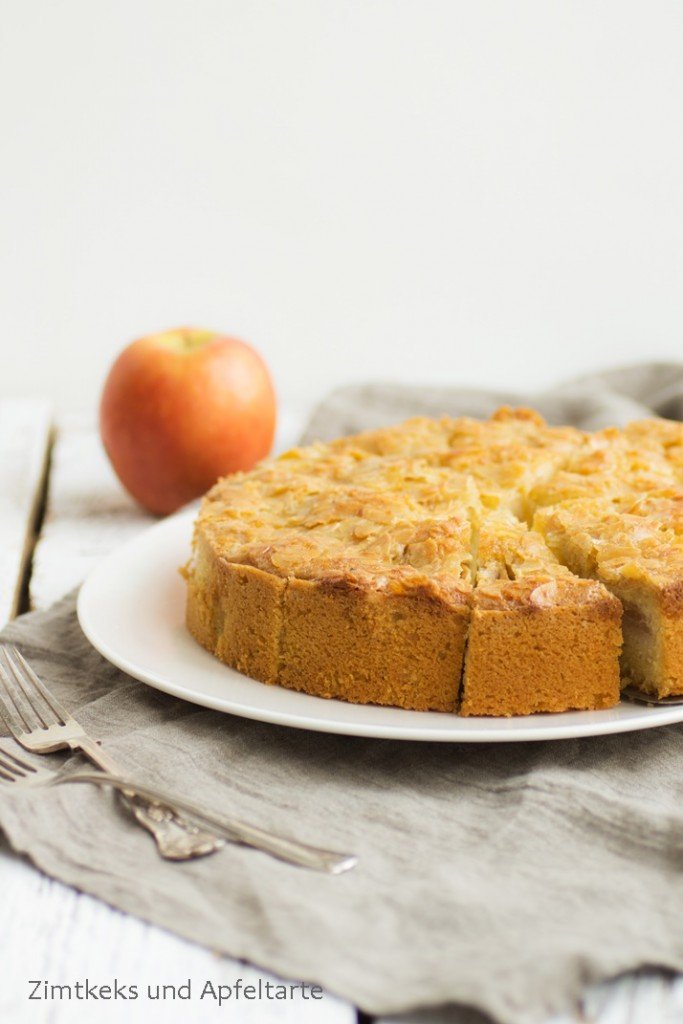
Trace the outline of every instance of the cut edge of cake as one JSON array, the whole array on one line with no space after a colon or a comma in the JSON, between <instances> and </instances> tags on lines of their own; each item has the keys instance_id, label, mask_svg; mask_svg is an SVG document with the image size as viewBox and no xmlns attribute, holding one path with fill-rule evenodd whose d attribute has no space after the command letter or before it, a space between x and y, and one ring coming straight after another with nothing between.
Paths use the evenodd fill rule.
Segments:
<instances>
[{"instance_id":1,"label":"cut edge of cake","mask_svg":"<svg viewBox=\"0 0 683 1024\"><path fill-rule=\"evenodd\" d=\"M623 607L621 671L623 685L632 684L644 692L657 697L683 694L683 554L658 534L667 529L666 521L636 514L639 499L614 501L585 499L539 510L535 518L535 525L561 560L577 574L599 580L619 601ZM648 556L643 553L647 539L652 545Z\"/></svg>"}]
</instances>

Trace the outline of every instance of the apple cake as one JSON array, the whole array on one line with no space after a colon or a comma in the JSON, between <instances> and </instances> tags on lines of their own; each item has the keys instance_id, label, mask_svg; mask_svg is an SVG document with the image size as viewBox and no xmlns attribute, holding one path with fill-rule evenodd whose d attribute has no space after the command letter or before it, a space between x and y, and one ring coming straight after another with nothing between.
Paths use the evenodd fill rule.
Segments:
<instances>
[{"instance_id":1,"label":"apple cake","mask_svg":"<svg viewBox=\"0 0 683 1024\"><path fill-rule=\"evenodd\" d=\"M184 571L188 583L187 622L191 634L218 658L254 679L323 697L411 709L498 716L610 707L617 703L624 678L655 696L683 693L683 537L683 424L651 419L593 433L549 425L533 410L502 408L486 422L469 418L413 419L399 425L292 450L249 471L221 479L205 496L195 525L192 556Z\"/></svg>"}]
</instances>

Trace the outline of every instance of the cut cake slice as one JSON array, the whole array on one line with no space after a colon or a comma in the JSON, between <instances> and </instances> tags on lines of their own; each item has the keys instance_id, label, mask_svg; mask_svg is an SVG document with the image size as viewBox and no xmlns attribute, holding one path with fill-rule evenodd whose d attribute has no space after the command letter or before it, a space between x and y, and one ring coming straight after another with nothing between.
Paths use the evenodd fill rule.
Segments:
<instances>
[{"instance_id":1,"label":"cut cake slice","mask_svg":"<svg viewBox=\"0 0 683 1024\"><path fill-rule=\"evenodd\" d=\"M579 578L559 562L540 537L507 511L485 514L478 527L476 554L476 575L460 705L461 715L523 715L531 713L612 707L619 701L619 666L621 605L600 583Z\"/></svg>"},{"instance_id":2,"label":"cut cake slice","mask_svg":"<svg viewBox=\"0 0 683 1024\"><path fill-rule=\"evenodd\" d=\"M604 500L584 499L540 510L535 517L535 525L561 560L581 575L598 579L620 600L624 610L622 626L623 633L622 674L625 680L658 697L683 693L683 519L681 512L682 495L654 494L639 498Z\"/></svg>"},{"instance_id":3,"label":"cut cake slice","mask_svg":"<svg viewBox=\"0 0 683 1024\"><path fill-rule=\"evenodd\" d=\"M188 626L197 640L227 663L252 677L318 696L422 710L456 710L469 617L471 586L471 531L469 511L462 498L464 481L445 487L439 471L416 460L405 467L364 451L323 465L329 456L324 446L313 450L302 449L245 476L220 481L205 499L196 525L193 558L188 570Z\"/></svg>"},{"instance_id":4,"label":"cut cake slice","mask_svg":"<svg viewBox=\"0 0 683 1024\"><path fill-rule=\"evenodd\" d=\"M529 493L528 520L532 521L536 509L579 499L594 498L625 498L676 485L676 472L661 448L653 442L647 449L625 431L609 428L592 434L587 434L566 455L561 465L544 479L538 479Z\"/></svg>"}]
</instances>

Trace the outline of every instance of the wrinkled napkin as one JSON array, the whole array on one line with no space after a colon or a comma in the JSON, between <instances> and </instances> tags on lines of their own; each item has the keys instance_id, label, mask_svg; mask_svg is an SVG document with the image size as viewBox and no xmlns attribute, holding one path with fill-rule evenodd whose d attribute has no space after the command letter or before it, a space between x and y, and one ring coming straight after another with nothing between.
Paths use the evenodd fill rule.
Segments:
<instances>
[{"instance_id":1,"label":"wrinkled napkin","mask_svg":"<svg viewBox=\"0 0 683 1024\"><path fill-rule=\"evenodd\" d=\"M121 673L93 650L79 629L72 594L46 612L26 614L4 629L2 639L16 642L55 693L135 776L175 789L211 806L313 843L359 854L358 868L334 878L294 868L233 844L215 856L180 865L161 862L150 839L111 794L87 786L0 793L0 823L13 847L50 875L171 931L289 978L320 984L371 1013L385 1013L453 1003L472 1006L507 1024L531 1024L576 1004L586 985L647 964L683 970L683 726L606 737L520 744L451 744L400 742L309 733L212 712L164 695ZM317 407L305 440L386 424L416 413L487 415L501 402L533 404L553 422L572 422L591 429L654 413L683 419L683 367L655 364L584 378L543 394L527 395L375 385L342 388ZM47 763L61 767L66 755L53 754Z\"/></svg>"}]
</instances>

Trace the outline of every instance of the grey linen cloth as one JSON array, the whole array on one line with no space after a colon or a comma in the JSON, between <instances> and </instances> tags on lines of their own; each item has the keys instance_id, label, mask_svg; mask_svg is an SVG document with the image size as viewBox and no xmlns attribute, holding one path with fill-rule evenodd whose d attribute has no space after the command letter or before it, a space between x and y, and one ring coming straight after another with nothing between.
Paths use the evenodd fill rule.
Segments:
<instances>
[{"instance_id":1,"label":"grey linen cloth","mask_svg":"<svg viewBox=\"0 0 683 1024\"><path fill-rule=\"evenodd\" d=\"M202 802L320 845L359 854L358 869L340 877L327 877L287 866L250 849L233 846L210 858L176 866L160 861L150 840L109 793L87 786L14 793L0 788L0 823L12 845L47 873L122 909L210 947L295 979L318 983L373 1013L397 1012L446 1004L467 1004L509 1024L527 1024L576 1005L586 985L647 964L683 970L683 726L563 742L479 745L399 742L308 733L211 712L164 695L119 672L94 652L79 630L72 595L48 611L26 615L5 628L2 639L16 641L58 697L119 760L140 777L191 794ZM487 414L502 401L532 403L553 419L595 428L654 413L683 418L683 366L647 365L587 378L535 396L377 385L338 390L317 409L306 438L324 438L420 413ZM49 763L61 765L65 755L54 754Z\"/></svg>"}]
</instances>

